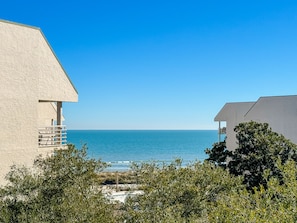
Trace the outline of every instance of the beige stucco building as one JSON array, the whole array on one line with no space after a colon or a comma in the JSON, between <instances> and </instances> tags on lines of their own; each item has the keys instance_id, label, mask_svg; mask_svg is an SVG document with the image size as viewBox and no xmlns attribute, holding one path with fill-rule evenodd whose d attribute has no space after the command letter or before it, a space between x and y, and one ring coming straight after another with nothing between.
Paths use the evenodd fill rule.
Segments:
<instances>
[{"instance_id":1,"label":"beige stucco building","mask_svg":"<svg viewBox=\"0 0 297 223\"><path fill-rule=\"evenodd\" d=\"M237 148L236 135L234 131L235 126L242 122L254 121L262 123L268 123L272 130L278 133L284 135L288 139L297 144L297 95L290 96L283 96L261 97L255 102L246 102L230 103L226 103L216 116L214 120L220 122L226 122L226 145L229 150L234 150Z\"/></svg>"},{"instance_id":2,"label":"beige stucco building","mask_svg":"<svg viewBox=\"0 0 297 223\"><path fill-rule=\"evenodd\" d=\"M32 27L0 20L0 121L1 125L0 138L0 183L8 171L10 166L14 164L20 165L22 164L31 165L35 157L39 154L45 154L53 150L53 148L65 145L65 128L62 124L63 119L62 110L62 102L74 102L78 101L78 94L75 88L46 39L42 32L39 28Z\"/></svg>"}]
</instances>

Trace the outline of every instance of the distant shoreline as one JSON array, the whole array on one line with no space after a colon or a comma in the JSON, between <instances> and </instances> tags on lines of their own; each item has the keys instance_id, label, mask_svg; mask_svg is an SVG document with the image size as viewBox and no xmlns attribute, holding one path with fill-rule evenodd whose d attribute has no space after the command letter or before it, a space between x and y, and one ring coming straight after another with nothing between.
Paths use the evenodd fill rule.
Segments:
<instances>
[{"instance_id":1,"label":"distant shoreline","mask_svg":"<svg viewBox=\"0 0 297 223\"><path fill-rule=\"evenodd\" d=\"M68 143L73 144L78 148L80 148L84 145L88 146L87 153L87 157L92 158L99 159L111 165L111 167L106 168L104 172L112 172L117 171L122 172L129 171L130 167L133 162L139 163L146 162L157 162L169 164L170 163L177 159L181 159L184 166L197 161L203 162L207 157L204 149L211 148L214 143L218 141L218 130L69 130L67 134L67 139Z\"/></svg>"}]
</instances>

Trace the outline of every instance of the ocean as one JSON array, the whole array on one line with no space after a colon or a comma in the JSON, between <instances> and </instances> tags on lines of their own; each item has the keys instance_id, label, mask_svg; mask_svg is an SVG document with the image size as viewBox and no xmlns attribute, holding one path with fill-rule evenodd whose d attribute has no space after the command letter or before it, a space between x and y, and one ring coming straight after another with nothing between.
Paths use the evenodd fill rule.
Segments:
<instances>
[{"instance_id":1,"label":"ocean","mask_svg":"<svg viewBox=\"0 0 297 223\"><path fill-rule=\"evenodd\" d=\"M208 157L204 150L211 147L218 139L218 130L67 130L67 139L68 143L74 144L77 148L81 148L85 143L88 148L88 157L97 159L99 158L103 161L107 162L112 165L105 170L108 171L124 171L128 170L132 162L136 162L157 161L169 163L175 159L178 158L182 159L184 165L197 161L202 161Z\"/></svg>"}]
</instances>

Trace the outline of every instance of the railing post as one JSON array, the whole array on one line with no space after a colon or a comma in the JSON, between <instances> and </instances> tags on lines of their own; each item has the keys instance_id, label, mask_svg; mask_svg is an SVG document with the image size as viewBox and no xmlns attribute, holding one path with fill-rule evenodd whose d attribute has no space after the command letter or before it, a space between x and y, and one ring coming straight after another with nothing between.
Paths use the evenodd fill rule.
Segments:
<instances>
[{"instance_id":1,"label":"railing post","mask_svg":"<svg viewBox=\"0 0 297 223\"><path fill-rule=\"evenodd\" d=\"M65 145L67 140L66 138L67 138L66 128L67 127L59 125L61 126L52 126L40 128L38 129L39 133L38 141L39 145L39 147L52 147L57 146L57 147Z\"/></svg>"}]
</instances>

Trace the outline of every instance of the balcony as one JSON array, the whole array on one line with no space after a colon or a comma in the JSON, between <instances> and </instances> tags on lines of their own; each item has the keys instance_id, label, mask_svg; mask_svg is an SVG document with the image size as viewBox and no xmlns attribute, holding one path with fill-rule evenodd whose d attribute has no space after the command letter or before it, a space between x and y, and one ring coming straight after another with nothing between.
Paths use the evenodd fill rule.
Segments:
<instances>
[{"instance_id":1,"label":"balcony","mask_svg":"<svg viewBox=\"0 0 297 223\"><path fill-rule=\"evenodd\" d=\"M66 126L60 125L55 125L57 126L53 126L38 128L38 134L39 132L38 138L38 142L39 148L50 147L57 147L55 148L65 147L67 144L67 133Z\"/></svg>"}]
</instances>

